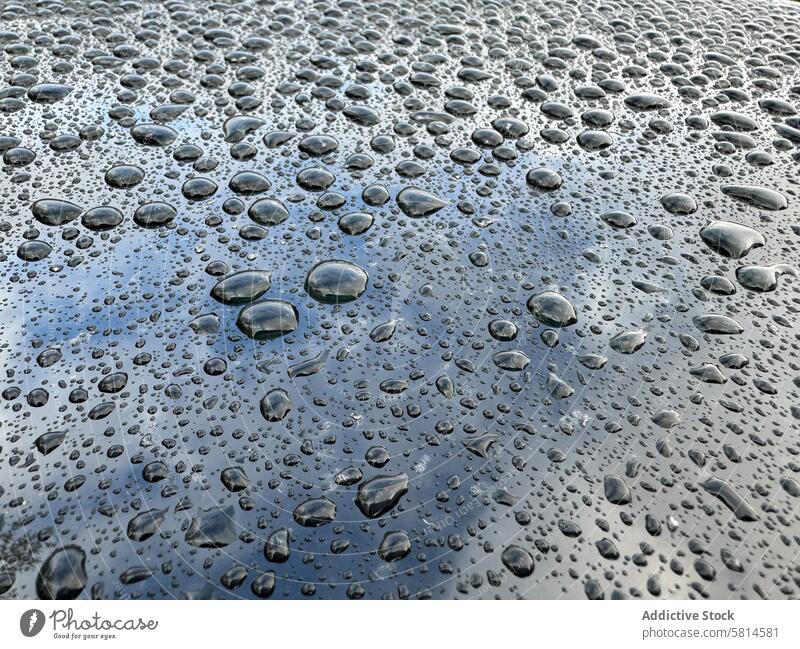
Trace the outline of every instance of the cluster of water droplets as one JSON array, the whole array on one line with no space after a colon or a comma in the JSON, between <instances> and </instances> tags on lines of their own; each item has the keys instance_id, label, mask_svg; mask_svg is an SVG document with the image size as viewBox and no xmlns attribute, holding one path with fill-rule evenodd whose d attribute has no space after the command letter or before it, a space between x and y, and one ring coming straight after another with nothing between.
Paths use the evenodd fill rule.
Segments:
<instances>
[{"instance_id":1,"label":"cluster of water droplets","mask_svg":"<svg viewBox=\"0 0 800 649\"><path fill-rule=\"evenodd\" d=\"M795 598L800 590L800 486L798 314L800 113L800 9L766 1L694 0L403 3L357 0L264 2L0 1L0 256L2 356L0 463L0 594L17 598L318 597Z\"/></svg>"}]
</instances>

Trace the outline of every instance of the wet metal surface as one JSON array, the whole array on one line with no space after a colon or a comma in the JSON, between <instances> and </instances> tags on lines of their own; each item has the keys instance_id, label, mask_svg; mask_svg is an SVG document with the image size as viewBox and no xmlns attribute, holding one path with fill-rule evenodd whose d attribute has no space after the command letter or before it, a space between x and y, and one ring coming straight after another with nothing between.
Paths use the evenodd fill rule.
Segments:
<instances>
[{"instance_id":1,"label":"wet metal surface","mask_svg":"<svg viewBox=\"0 0 800 649\"><path fill-rule=\"evenodd\" d=\"M800 590L800 359L798 353L800 10L791 4L728 2L297 2L0 2L0 331L0 593L6 598L514 598L791 598Z\"/></svg>"}]
</instances>

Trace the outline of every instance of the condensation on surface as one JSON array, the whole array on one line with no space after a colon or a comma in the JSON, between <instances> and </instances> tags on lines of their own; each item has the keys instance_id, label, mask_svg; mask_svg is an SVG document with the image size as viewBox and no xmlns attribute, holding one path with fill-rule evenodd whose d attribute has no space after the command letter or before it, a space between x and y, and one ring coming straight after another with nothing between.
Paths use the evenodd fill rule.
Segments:
<instances>
[{"instance_id":1,"label":"condensation on surface","mask_svg":"<svg viewBox=\"0 0 800 649\"><path fill-rule=\"evenodd\" d=\"M788 4L699 0L402 3L388 2L64 2L0 2L0 283L0 385L0 592L7 598L797 598L800 539L800 360L798 350L800 11Z\"/></svg>"}]
</instances>

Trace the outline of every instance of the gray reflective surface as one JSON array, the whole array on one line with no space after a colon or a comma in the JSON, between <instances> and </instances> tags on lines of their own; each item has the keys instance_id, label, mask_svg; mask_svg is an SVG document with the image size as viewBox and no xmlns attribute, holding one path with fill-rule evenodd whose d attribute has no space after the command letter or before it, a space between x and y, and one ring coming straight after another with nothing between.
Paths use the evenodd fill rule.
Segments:
<instances>
[{"instance_id":1,"label":"gray reflective surface","mask_svg":"<svg viewBox=\"0 0 800 649\"><path fill-rule=\"evenodd\" d=\"M0 454L0 591L6 597L197 598L495 598L796 598L800 502L797 165L800 160L800 14L795 6L756 2L501 2L407 5L385 2L101 3L1 3L0 352L4 365Z\"/></svg>"}]
</instances>

